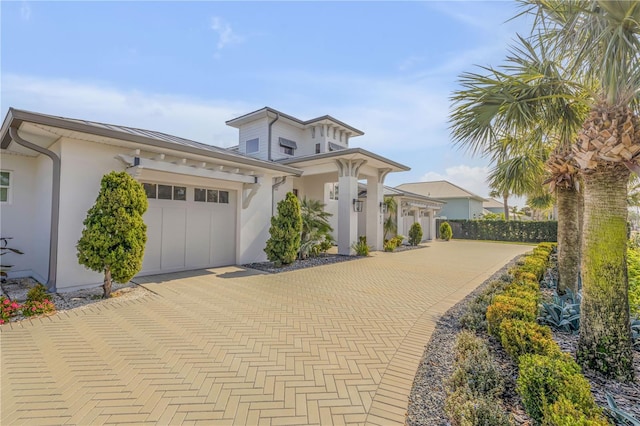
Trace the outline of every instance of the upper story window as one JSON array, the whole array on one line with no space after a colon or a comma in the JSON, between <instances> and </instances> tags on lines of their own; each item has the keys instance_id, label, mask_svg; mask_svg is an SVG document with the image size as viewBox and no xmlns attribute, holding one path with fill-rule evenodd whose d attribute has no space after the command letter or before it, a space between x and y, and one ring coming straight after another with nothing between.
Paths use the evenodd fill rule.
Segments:
<instances>
[{"instance_id":1,"label":"upper story window","mask_svg":"<svg viewBox=\"0 0 640 426\"><path fill-rule=\"evenodd\" d=\"M318 143L316 144L315 145L315 153L318 154L321 152L321 145L322 144Z\"/></svg>"},{"instance_id":2,"label":"upper story window","mask_svg":"<svg viewBox=\"0 0 640 426\"><path fill-rule=\"evenodd\" d=\"M259 151L259 138L255 138L255 139L248 140L246 141L246 145L245 152L248 153L255 153Z\"/></svg>"},{"instance_id":3,"label":"upper story window","mask_svg":"<svg viewBox=\"0 0 640 426\"><path fill-rule=\"evenodd\" d=\"M280 137L279 139L280 151L285 154L290 155L294 155L294 153L297 148L297 143L293 141Z\"/></svg>"},{"instance_id":4,"label":"upper story window","mask_svg":"<svg viewBox=\"0 0 640 426\"><path fill-rule=\"evenodd\" d=\"M11 184L12 176L10 171L0 171L0 202L4 202L8 203L11 202Z\"/></svg>"}]
</instances>

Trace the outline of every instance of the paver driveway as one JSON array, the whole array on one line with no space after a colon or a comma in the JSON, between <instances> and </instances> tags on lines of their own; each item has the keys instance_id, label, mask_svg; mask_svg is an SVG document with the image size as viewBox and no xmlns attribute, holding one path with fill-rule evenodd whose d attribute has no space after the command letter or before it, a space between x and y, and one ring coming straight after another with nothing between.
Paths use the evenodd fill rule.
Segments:
<instances>
[{"instance_id":1,"label":"paver driveway","mask_svg":"<svg viewBox=\"0 0 640 426\"><path fill-rule=\"evenodd\" d=\"M328 424L355 423L390 424L403 422L414 374L437 318L513 257L532 248L520 245L454 241L430 243L427 248L399 253L376 253L373 257L321 267L273 275L254 274L232 268L151 277L140 281L157 294L137 300L110 304L1 327L1 424L96 424L100 423L219 424Z\"/></svg>"}]
</instances>

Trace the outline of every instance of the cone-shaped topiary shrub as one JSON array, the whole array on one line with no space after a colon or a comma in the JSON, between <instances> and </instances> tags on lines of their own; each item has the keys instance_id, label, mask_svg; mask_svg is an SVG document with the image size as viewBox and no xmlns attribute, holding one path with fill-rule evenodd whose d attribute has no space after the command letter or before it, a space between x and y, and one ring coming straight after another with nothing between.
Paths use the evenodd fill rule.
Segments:
<instances>
[{"instance_id":1,"label":"cone-shaped topiary shrub","mask_svg":"<svg viewBox=\"0 0 640 426\"><path fill-rule=\"evenodd\" d=\"M440 238L446 241L448 241L451 239L453 235L451 225L447 222L442 222L439 228L440 236Z\"/></svg>"},{"instance_id":2,"label":"cone-shaped topiary shrub","mask_svg":"<svg viewBox=\"0 0 640 426\"><path fill-rule=\"evenodd\" d=\"M147 198L142 185L125 172L114 172L105 175L102 179L100 191L94 205L88 211L81 237L76 246L78 260L80 264L96 272L104 272L103 297L110 298L112 281L126 283L141 270L147 238L146 227L142 217L148 206Z\"/></svg>"},{"instance_id":3,"label":"cone-shaped topiary shrub","mask_svg":"<svg viewBox=\"0 0 640 426\"><path fill-rule=\"evenodd\" d=\"M300 248L302 227L301 208L298 198L290 191L284 199L278 203L277 208L278 214L271 218L270 237L264 250L268 259L278 266L289 264L293 262L296 258Z\"/></svg>"}]
</instances>

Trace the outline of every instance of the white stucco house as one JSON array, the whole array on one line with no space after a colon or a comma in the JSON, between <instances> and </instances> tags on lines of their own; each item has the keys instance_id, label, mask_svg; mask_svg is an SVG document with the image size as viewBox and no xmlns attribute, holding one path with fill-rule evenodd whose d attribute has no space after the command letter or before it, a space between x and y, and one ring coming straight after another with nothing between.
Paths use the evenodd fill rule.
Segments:
<instances>
[{"instance_id":1,"label":"white stucco house","mask_svg":"<svg viewBox=\"0 0 640 426\"><path fill-rule=\"evenodd\" d=\"M401 184L395 188L404 191L410 191L414 193L444 201L446 203L442 208L440 212L441 217L449 219L465 219L469 220L481 218L484 212L483 203L488 200L466 189L445 180L409 183Z\"/></svg>"},{"instance_id":2,"label":"white stucco house","mask_svg":"<svg viewBox=\"0 0 640 426\"><path fill-rule=\"evenodd\" d=\"M289 191L324 202L331 213L339 254L352 254L351 246L362 234L376 251L383 248L383 184L388 173L406 171L408 167L363 149L350 146L352 140L363 132L328 115L305 121L266 107L226 122L239 131L238 146L225 149L154 131L10 109L0 129L0 227L3 237L13 237L12 245L26 253L11 259L13 276L31 276L46 284L51 291L67 291L101 284L102 276L78 265L75 246L80 236L86 212L95 201L103 174L125 170L144 185L150 207L143 217L148 227L148 239L141 275L197 269L266 260L264 249L272 216L276 205ZM363 201L358 195L358 182L366 186L367 196Z\"/></svg>"}]
</instances>

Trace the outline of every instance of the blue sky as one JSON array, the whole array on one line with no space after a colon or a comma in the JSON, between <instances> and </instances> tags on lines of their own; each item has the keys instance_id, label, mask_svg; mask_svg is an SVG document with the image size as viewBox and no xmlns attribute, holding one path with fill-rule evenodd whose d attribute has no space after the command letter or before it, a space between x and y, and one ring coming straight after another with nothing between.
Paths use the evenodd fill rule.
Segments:
<instances>
[{"instance_id":1,"label":"blue sky","mask_svg":"<svg viewBox=\"0 0 640 426\"><path fill-rule=\"evenodd\" d=\"M423 180L447 179L486 197L487 161L469 156L452 145L448 128L449 98L462 71L478 71L477 65L500 65L517 31L525 34L530 26L521 19L505 22L519 11L516 3L503 1L395 2L1 2L0 107L3 118L10 107L51 114L157 130L219 146L237 145L237 130L224 125L225 121L267 105L304 120L328 114L366 132L364 136L352 139L351 143L412 167L411 172L391 174L385 182L390 185Z\"/></svg>"}]
</instances>

